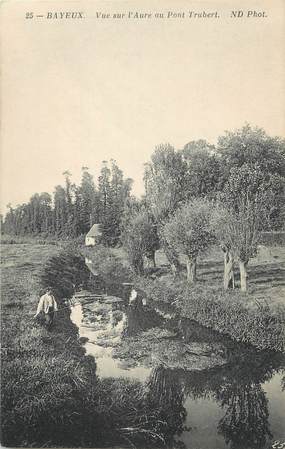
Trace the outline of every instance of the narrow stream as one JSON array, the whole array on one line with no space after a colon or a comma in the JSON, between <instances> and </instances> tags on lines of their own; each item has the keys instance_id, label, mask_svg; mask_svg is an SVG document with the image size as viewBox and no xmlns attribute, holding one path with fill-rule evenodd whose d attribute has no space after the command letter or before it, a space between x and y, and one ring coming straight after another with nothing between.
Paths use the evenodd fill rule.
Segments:
<instances>
[{"instance_id":1,"label":"narrow stream","mask_svg":"<svg viewBox=\"0 0 285 449\"><path fill-rule=\"evenodd\" d=\"M122 302L106 304L103 299L95 299L91 304L82 302L72 307L71 318L78 328L80 337L87 354L95 357L98 377L119 377L135 379L143 383L147 382L153 398L160 406L173 411L174 442L171 447L189 449L269 449L275 441L285 442L285 401L284 388L285 378L284 359L282 355L257 352L252 348L245 348L188 320L181 320L158 304L148 305Z\"/></svg>"},{"instance_id":2,"label":"narrow stream","mask_svg":"<svg viewBox=\"0 0 285 449\"><path fill-rule=\"evenodd\" d=\"M83 306L79 304L71 308L71 319L77 326L79 330L79 336L85 339L89 339L83 344L86 350L86 354L94 356L97 367L97 375L100 377L125 377L137 379L144 382L148 377L150 373L150 368L146 368L143 366L139 366L131 368L123 365L123 362L112 357L114 343L120 341L126 320L126 315L124 312L121 320L117 324L111 325L114 323L112 310L110 310L108 316L109 320L105 325L101 325L100 322L95 325L91 323L87 323L83 321Z\"/></svg>"}]
</instances>

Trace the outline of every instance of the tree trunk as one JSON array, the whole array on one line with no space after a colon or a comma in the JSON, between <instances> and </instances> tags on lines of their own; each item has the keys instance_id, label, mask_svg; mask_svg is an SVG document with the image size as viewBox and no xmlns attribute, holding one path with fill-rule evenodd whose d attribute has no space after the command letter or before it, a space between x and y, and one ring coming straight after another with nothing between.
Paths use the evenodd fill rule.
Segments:
<instances>
[{"instance_id":1,"label":"tree trunk","mask_svg":"<svg viewBox=\"0 0 285 449\"><path fill-rule=\"evenodd\" d=\"M154 252L150 252L146 255L147 265L149 267L157 268L156 267L155 254L155 250Z\"/></svg>"},{"instance_id":2,"label":"tree trunk","mask_svg":"<svg viewBox=\"0 0 285 449\"><path fill-rule=\"evenodd\" d=\"M179 258L175 251L171 248L165 239L162 240L163 249L167 259L170 264L172 272L172 273L174 276L178 275L181 270L181 266L179 260Z\"/></svg>"},{"instance_id":3,"label":"tree trunk","mask_svg":"<svg viewBox=\"0 0 285 449\"><path fill-rule=\"evenodd\" d=\"M239 262L240 276L240 285L241 291L247 291L247 261L241 261Z\"/></svg>"},{"instance_id":4,"label":"tree trunk","mask_svg":"<svg viewBox=\"0 0 285 449\"><path fill-rule=\"evenodd\" d=\"M156 267L155 252L155 250L152 255L153 265L154 268L156 268Z\"/></svg>"},{"instance_id":5,"label":"tree trunk","mask_svg":"<svg viewBox=\"0 0 285 449\"><path fill-rule=\"evenodd\" d=\"M187 279L189 283L195 283L196 279L196 271L197 265L196 258L193 258L187 257L186 263L187 269Z\"/></svg>"},{"instance_id":6,"label":"tree trunk","mask_svg":"<svg viewBox=\"0 0 285 449\"><path fill-rule=\"evenodd\" d=\"M134 272L138 275L143 275L144 273L144 267L143 260L142 258L138 258L140 259L133 260L132 264L133 266Z\"/></svg>"},{"instance_id":7,"label":"tree trunk","mask_svg":"<svg viewBox=\"0 0 285 449\"><path fill-rule=\"evenodd\" d=\"M235 288L234 269L234 259L232 254L229 250L225 250L224 253L224 289L227 290L231 287L234 289Z\"/></svg>"},{"instance_id":8,"label":"tree trunk","mask_svg":"<svg viewBox=\"0 0 285 449\"><path fill-rule=\"evenodd\" d=\"M173 276L176 276L178 274L179 270L177 266L177 264L171 263L171 269Z\"/></svg>"}]
</instances>

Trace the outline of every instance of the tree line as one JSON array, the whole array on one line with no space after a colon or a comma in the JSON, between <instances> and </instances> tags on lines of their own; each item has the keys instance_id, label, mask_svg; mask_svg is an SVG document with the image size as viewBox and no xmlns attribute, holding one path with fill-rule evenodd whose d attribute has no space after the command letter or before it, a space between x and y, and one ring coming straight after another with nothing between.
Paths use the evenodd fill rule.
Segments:
<instances>
[{"instance_id":1,"label":"tree line","mask_svg":"<svg viewBox=\"0 0 285 449\"><path fill-rule=\"evenodd\" d=\"M109 163L104 161L96 184L87 167L82 167L82 177L80 185L75 185L69 172L64 172L65 184L56 186L53 197L47 193L33 195L29 202L13 208L10 204L2 228L6 234L26 235L52 234L61 237L73 238L86 234L93 223L101 223L102 243L107 246L124 245L132 269L138 274L143 274L146 260L155 266L155 251L162 247L175 275L181 271L179 255L184 254L187 262L187 280L192 283L196 281L197 261L213 243L218 243L224 252L224 289L234 287L234 260L239 262L242 291L246 289L247 264L256 253L262 231L283 229L285 214L284 192L285 168L285 140L278 137L271 137L262 129L247 124L240 129L229 132L218 138L217 145L211 145L205 140L190 141L181 149L176 149L168 143L156 146L149 162L145 164L144 179L145 193L140 200L131 195L132 180L124 177L123 173L114 160Z\"/></svg>"},{"instance_id":2,"label":"tree line","mask_svg":"<svg viewBox=\"0 0 285 449\"><path fill-rule=\"evenodd\" d=\"M2 228L4 233L15 235L42 235L47 236L52 235L61 238L73 238L86 234L94 223L100 223L102 230L102 239L104 244L112 246L118 243L120 234L120 224L125 202L130 196L132 180L124 177L123 172L113 159L109 162L103 161L101 170L96 185L93 177L90 173L88 167L82 167L82 176L80 185L73 184L71 174L68 170L63 173L64 179L64 185L57 185L52 196L47 192L34 194L28 203L22 204L14 208L9 203L8 210Z\"/></svg>"},{"instance_id":3,"label":"tree line","mask_svg":"<svg viewBox=\"0 0 285 449\"><path fill-rule=\"evenodd\" d=\"M179 255L183 254L186 258L187 274L188 282L194 283L196 279L197 261L213 243L218 243L224 252L224 289L234 287L234 262L238 260L240 272L241 289L246 291L247 266L250 259L256 254L262 231L280 229L284 226L285 210L284 206L285 154L285 142L282 138L268 136L264 130L246 125L241 129L226 133L218 139L217 147L210 144L204 140L191 141L181 150L177 150L169 144L158 145L145 167L145 195L141 202L128 202L123 217L122 240L135 273L141 274L144 269L143 259L154 260L154 253L158 248L162 247L175 275L181 271Z\"/></svg>"}]
</instances>

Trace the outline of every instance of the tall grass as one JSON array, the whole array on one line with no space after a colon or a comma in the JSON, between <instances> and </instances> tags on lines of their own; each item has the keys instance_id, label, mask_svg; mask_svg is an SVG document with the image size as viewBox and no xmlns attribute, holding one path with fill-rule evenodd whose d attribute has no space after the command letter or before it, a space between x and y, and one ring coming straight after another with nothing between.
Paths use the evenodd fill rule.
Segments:
<instances>
[{"instance_id":1,"label":"tall grass","mask_svg":"<svg viewBox=\"0 0 285 449\"><path fill-rule=\"evenodd\" d=\"M69 283L77 279L82 280L82 265L79 256L65 252L61 252L53 246L41 248L37 245L27 245L24 252L19 250L20 245L7 246L3 259L4 264L3 275L2 337L1 392L1 444L7 447L100 447L111 445L146 447L158 447L169 439L167 422L163 421L161 409L148 401L145 388L141 383L122 379L99 379L96 375L96 363L92 357L86 356L78 338L77 328L70 320L70 311L64 307L58 313L53 327L50 332L32 318L35 311L42 287L51 282L54 275L59 274L54 279L54 287L60 284L56 291L59 304L65 294L70 295Z\"/></svg>"},{"instance_id":2,"label":"tall grass","mask_svg":"<svg viewBox=\"0 0 285 449\"><path fill-rule=\"evenodd\" d=\"M220 288L215 286L200 284L191 287L182 280L174 280L169 277L162 277L164 278L153 280L143 280L140 284L149 300L162 301L170 303L175 306L180 315L195 321L204 326L221 333L228 335L233 339L237 341L252 345L260 349L265 349L277 351L284 351L285 347L285 336L284 332L285 322L285 307L282 305L269 306L271 298L261 303L237 291L233 292L225 292Z\"/></svg>"}]
</instances>

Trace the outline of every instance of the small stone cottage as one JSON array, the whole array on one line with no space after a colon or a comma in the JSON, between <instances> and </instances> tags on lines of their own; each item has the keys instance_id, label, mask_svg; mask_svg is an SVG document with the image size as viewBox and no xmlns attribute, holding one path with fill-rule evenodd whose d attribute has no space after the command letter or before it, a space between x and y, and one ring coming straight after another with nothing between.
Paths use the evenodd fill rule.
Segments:
<instances>
[{"instance_id":1,"label":"small stone cottage","mask_svg":"<svg viewBox=\"0 0 285 449\"><path fill-rule=\"evenodd\" d=\"M100 238L102 234L101 230L100 229L100 224L94 224L86 235L85 240L85 245L88 246L93 246L99 243Z\"/></svg>"}]
</instances>

